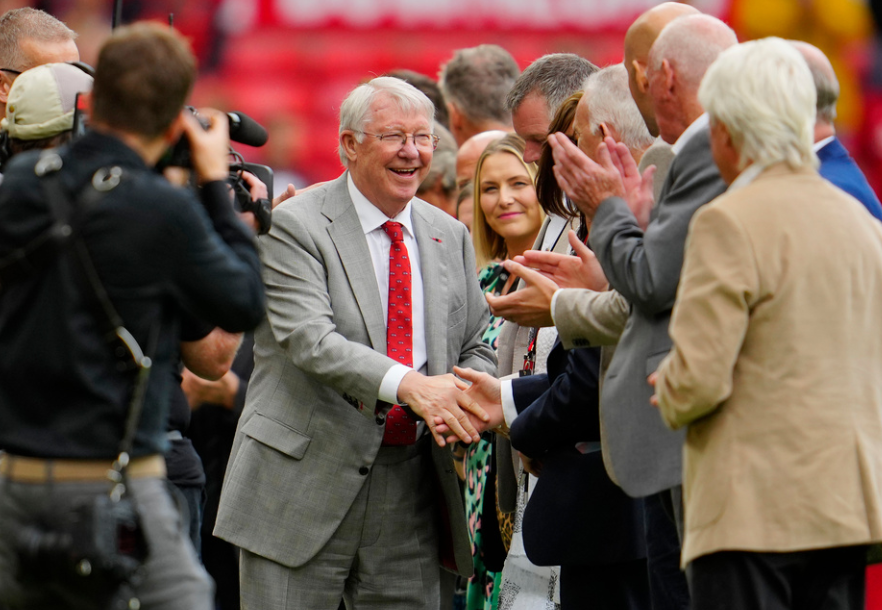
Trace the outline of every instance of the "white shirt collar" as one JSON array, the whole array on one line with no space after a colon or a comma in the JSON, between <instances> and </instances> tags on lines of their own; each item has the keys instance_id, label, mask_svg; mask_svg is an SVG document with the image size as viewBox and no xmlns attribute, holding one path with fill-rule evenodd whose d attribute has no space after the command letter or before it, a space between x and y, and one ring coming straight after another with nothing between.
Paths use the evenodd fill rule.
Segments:
<instances>
[{"instance_id":1,"label":"white shirt collar","mask_svg":"<svg viewBox=\"0 0 882 610\"><path fill-rule=\"evenodd\" d=\"M728 188L728 191L733 191L746 186L754 181L766 168L766 167L756 163L753 163L743 170L736 178Z\"/></svg>"},{"instance_id":2,"label":"white shirt collar","mask_svg":"<svg viewBox=\"0 0 882 610\"><path fill-rule=\"evenodd\" d=\"M702 129L709 125L709 118L707 113L704 113L693 122L680 136L672 146L672 150L675 155L681 151L692 137Z\"/></svg>"},{"instance_id":3,"label":"white shirt collar","mask_svg":"<svg viewBox=\"0 0 882 610\"><path fill-rule=\"evenodd\" d=\"M818 152L830 143L835 139L835 134L834 136L830 136L819 141L813 144L813 152L817 153Z\"/></svg>"},{"instance_id":4,"label":"white shirt collar","mask_svg":"<svg viewBox=\"0 0 882 610\"><path fill-rule=\"evenodd\" d=\"M411 213L413 200L409 201L403 210L395 217L390 219L378 208L374 205L358 190L353 181L350 174L347 171L347 182L349 194L352 200L365 234L367 234L379 228L387 221L392 220L401 223L410 235L411 237L415 237Z\"/></svg>"}]
</instances>

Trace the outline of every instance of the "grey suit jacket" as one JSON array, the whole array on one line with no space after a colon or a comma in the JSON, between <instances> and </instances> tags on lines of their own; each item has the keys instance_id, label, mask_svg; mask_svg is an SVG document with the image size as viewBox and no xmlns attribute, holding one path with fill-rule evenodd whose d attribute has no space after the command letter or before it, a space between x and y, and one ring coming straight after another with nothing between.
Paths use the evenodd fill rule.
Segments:
<instances>
[{"instance_id":1,"label":"grey suit jacket","mask_svg":"<svg viewBox=\"0 0 882 610\"><path fill-rule=\"evenodd\" d=\"M712 159L708 130L704 129L693 136L672 162L658 204L653 211L646 232L641 231L625 201L612 197L601 204L593 221L589 241L610 283L630 304L630 314L603 384L601 406L607 465L613 477L630 496L642 497L679 485L681 481L683 433L669 431L649 401L652 391L646 380L671 348L668 325L679 279L687 230L692 214L727 189ZM564 343L579 346L592 344L587 335L579 332L585 321L566 317L572 308L555 306L555 319Z\"/></svg>"},{"instance_id":2,"label":"grey suit jacket","mask_svg":"<svg viewBox=\"0 0 882 610\"><path fill-rule=\"evenodd\" d=\"M387 404L378 401L380 382L395 362L386 356L386 330L379 292L365 235L349 195L345 176L285 202L275 210L272 231L259 241L268 298L267 317L255 334L255 366L228 467L214 534L250 551L292 568L305 564L329 541L364 483L380 447ZM425 202L414 200L412 214L424 280L428 375L448 374L454 364L496 374L495 358L490 347L480 341L490 313L475 277L475 258L465 226ZM450 451L432 444L433 462L449 517L457 571L467 576L472 571L469 544L461 497Z\"/></svg>"},{"instance_id":3,"label":"grey suit jacket","mask_svg":"<svg viewBox=\"0 0 882 610\"><path fill-rule=\"evenodd\" d=\"M661 138L657 138L655 142L646 150L638 165L638 171L641 173L652 164L657 168L653 178L653 196L656 203L660 202L661 192L664 185L671 163L675 156L671 146L665 142Z\"/></svg>"}]
</instances>

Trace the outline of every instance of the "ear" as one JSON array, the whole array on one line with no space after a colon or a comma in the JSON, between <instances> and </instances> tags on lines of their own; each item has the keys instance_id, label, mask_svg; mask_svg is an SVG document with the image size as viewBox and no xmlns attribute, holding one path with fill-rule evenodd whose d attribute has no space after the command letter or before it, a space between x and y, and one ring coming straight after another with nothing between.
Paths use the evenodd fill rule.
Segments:
<instances>
[{"instance_id":1,"label":"ear","mask_svg":"<svg viewBox=\"0 0 882 610\"><path fill-rule=\"evenodd\" d=\"M450 131L456 138L458 143L461 144L459 141L460 134L463 134L465 118L456 105L451 102L447 102L447 105L449 117Z\"/></svg>"},{"instance_id":2,"label":"ear","mask_svg":"<svg viewBox=\"0 0 882 610\"><path fill-rule=\"evenodd\" d=\"M184 112L190 112L183 108L182 110L162 134L163 141L169 146L174 145L181 138L184 133L184 127L185 123ZM90 109L91 107L91 96L90 98Z\"/></svg>"},{"instance_id":3,"label":"ear","mask_svg":"<svg viewBox=\"0 0 882 610\"><path fill-rule=\"evenodd\" d=\"M617 142L621 142L620 134L613 128L602 122L598 126L602 138L610 137Z\"/></svg>"},{"instance_id":4,"label":"ear","mask_svg":"<svg viewBox=\"0 0 882 610\"><path fill-rule=\"evenodd\" d=\"M672 94L676 84L676 75L671 65L666 58L662 62L661 69L664 75L665 90Z\"/></svg>"},{"instance_id":5,"label":"ear","mask_svg":"<svg viewBox=\"0 0 882 610\"><path fill-rule=\"evenodd\" d=\"M341 134L339 144L345 155L350 162L357 160L357 152L356 147L357 141L355 135L352 131L346 130Z\"/></svg>"},{"instance_id":6,"label":"ear","mask_svg":"<svg viewBox=\"0 0 882 610\"><path fill-rule=\"evenodd\" d=\"M648 79L646 75L646 64L635 59L632 62L632 66L634 70L635 82L640 92L644 94L648 92Z\"/></svg>"},{"instance_id":7,"label":"ear","mask_svg":"<svg viewBox=\"0 0 882 610\"><path fill-rule=\"evenodd\" d=\"M13 80L8 74L4 72L0 72L0 103L7 104L8 102L9 91L10 91Z\"/></svg>"}]
</instances>

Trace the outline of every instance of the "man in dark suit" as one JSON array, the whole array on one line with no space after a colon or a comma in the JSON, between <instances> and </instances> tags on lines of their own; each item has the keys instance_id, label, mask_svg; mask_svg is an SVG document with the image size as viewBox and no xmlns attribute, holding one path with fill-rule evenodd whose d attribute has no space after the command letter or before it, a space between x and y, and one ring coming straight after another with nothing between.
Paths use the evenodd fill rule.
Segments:
<instances>
[{"instance_id":1,"label":"man in dark suit","mask_svg":"<svg viewBox=\"0 0 882 610\"><path fill-rule=\"evenodd\" d=\"M648 610L650 606L642 501L630 498L610 480L604 467L600 449L599 398L598 386L600 348L586 348L567 351L558 342L547 358L547 373L500 381L489 375L466 369L454 370L473 385L468 392L490 413L493 425L510 424L510 436L513 447L532 461L532 469L542 471L524 514L524 545L529 559L538 565L561 565L560 598L562 610L583 608L588 599L593 607L612 610Z\"/></svg>"},{"instance_id":2,"label":"man in dark suit","mask_svg":"<svg viewBox=\"0 0 882 610\"><path fill-rule=\"evenodd\" d=\"M813 77L817 93L817 110L814 134L815 151L821 163L819 170L820 175L859 200L876 219L882 221L882 205L860 169L835 134L836 105L840 90L838 80L829 60L821 50L807 43L800 41L791 41L797 50L801 52L808 65Z\"/></svg>"},{"instance_id":3,"label":"man in dark suit","mask_svg":"<svg viewBox=\"0 0 882 610\"><path fill-rule=\"evenodd\" d=\"M495 357L481 337L487 323L487 307L476 278L474 253L465 226L414 195L428 170L435 142L432 101L399 78L380 77L355 89L341 105L339 151L347 170L340 178L292 199L275 209L273 228L260 244L268 295L268 316L255 333L255 366L222 492L215 534L242 548L240 575L243 607L336 610L343 597L349 609L377 608L434 610L441 607L441 566L469 577L471 560L462 501L450 451L434 428L435 416L454 428L459 439L470 442L479 438L462 409L480 411L450 372L455 364L495 373Z\"/></svg>"}]
</instances>

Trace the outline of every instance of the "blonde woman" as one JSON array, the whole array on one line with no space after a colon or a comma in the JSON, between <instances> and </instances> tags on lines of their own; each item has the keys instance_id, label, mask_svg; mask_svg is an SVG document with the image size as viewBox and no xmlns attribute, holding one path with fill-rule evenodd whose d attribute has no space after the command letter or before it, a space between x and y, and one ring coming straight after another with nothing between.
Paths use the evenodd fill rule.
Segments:
<instances>
[{"instance_id":1,"label":"blonde woman","mask_svg":"<svg viewBox=\"0 0 882 610\"><path fill-rule=\"evenodd\" d=\"M505 271L502 261L522 254L533 245L544 220L544 213L538 201L534 184L536 166L523 162L524 140L515 134L510 134L489 144L479 159L475 171L472 234L478 265L479 281L485 293L504 294L511 290L515 278ZM493 610L497 607L501 577L501 566L505 553L499 538L495 505L495 477L490 475L492 456L492 434L487 434L482 440L471 445L466 455L466 506L475 572L468 585L466 606L468 610ZM495 349L503 319L491 316L483 340ZM487 561L498 566L498 571L488 570Z\"/></svg>"}]
</instances>

